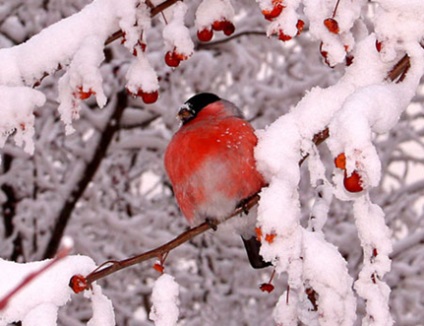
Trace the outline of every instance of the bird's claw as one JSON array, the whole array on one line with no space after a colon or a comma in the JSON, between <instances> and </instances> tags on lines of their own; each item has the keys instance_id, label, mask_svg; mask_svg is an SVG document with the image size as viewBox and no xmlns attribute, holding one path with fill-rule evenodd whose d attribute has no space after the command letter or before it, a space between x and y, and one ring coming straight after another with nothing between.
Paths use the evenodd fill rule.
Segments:
<instances>
[{"instance_id":1,"label":"bird's claw","mask_svg":"<svg viewBox=\"0 0 424 326\"><path fill-rule=\"evenodd\" d=\"M239 214L245 213L243 214L248 215L249 211L249 209L247 205L249 201L250 198L245 198L247 199L242 199L236 207L241 209L241 213Z\"/></svg>"},{"instance_id":2,"label":"bird's claw","mask_svg":"<svg viewBox=\"0 0 424 326\"><path fill-rule=\"evenodd\" d=\"M218 228L218 224L219 224L217 220L212 218L206 218L205 222L206 222L213 231L216 231Z\"/></svg>"}]
</instances>

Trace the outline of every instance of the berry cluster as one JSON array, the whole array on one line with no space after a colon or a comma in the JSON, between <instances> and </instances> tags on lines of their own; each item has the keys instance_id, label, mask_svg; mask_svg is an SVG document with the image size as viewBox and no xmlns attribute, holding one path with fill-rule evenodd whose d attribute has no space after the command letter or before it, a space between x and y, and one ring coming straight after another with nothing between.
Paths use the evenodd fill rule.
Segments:
<instances>
[{"instance_id":1,"label":"berry cluster","mask_svg":"<svg viewBox=\"0 0 424 326\"><path fill-rule=\"evenodd\" d=\"M84 91L82 86L78 86L76 91L74 93L74 97L78 98L82 100L88 99L91 95L95 95L95 93L91 88L87 91Z\"/></svg>"},{"instance_id":2,"label":"berry cluster","mask_svg":"<svg viewBox=\"0 0 424 326\"><path fill-rule=\"evenodd\" d=\"M230 21L226 19L220 19L222 20L217 20L213 22L211 26L203 28L197 32L197 36L200 41L205 42L209 42L213 37L214 31L221 31L227 36L229 36L233 34L235 30L235 28L234 24Z\"/></svg>"},{"instance_id":3,"label":"berry cluster","mask_svg":"<svg viewBox=\"0 0 424 326\"><path fill-rule=\"evenodd\" d=\"M175 48L171 51L168 51L165 55L164 59L166 64L170 67L171 67L175 68L179 66L180 62L188 59L188 56L185 55L180 53Z\"/></svg>"},{"instance_id":4,"label":"berry cluster","mask_svg":"<svg viewBox=\"0 0 424 326\"><path fill-rule=\"evenodd\" d=\"M363 189L362 180L360 175L357 170L353 171L350 176L347 175L346 168L346 158L344 153L340 153L335 159L334 162L336 167L342 170L344 170L344 178L343 183L346 190L353 193L361 192Z\"/></svg>"}]
</instances>

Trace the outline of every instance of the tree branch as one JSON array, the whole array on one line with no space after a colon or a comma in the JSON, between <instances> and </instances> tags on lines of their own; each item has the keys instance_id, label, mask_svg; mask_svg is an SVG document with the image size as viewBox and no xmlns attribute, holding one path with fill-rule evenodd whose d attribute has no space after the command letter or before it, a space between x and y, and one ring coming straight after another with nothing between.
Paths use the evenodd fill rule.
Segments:
<instances>
[{"instance_id":1,"label":"tree branch","mask_svg":"<svg viewBox=\"0 0 424 326\"><path fill-rule=\"evenodd\" d=\"M385 79L394 82L396 81L397 83L402 82L406 75L410 67L410 59L409 57L406 53L394 66Z\"/></svg>"},{"instance_id":2,"label":"tree branch","mask_svg":"<svg viewBox=\"0 0 424 326\"><path fill-rule=\"evenodd\" d=\"M120 270L151 259L160 257L186 242L203 233L212 228L206 221L198 226L190 229L182 233L172 240L154 249L139 255L119 261L109 261L101 265L100 268L86 276L87 288L89 287L91 283L95 281ZM255 194L241 207L237 207L233 213L221 222L216 222L217 225L233 217L244 213L245 209L249 210L257 204L259 200L259 195ZM106 265L109 265L103 268L101 268Z\"/></svg>"},{"instance_id":3,"label":"tree branch","mask_svg":"<svg viewBox=\"0 0 424 326\"><path fill-rule=\"evenodd\" d=\"M228 37L226 37L222 39L210 42L204 43L199 43L197 47L198 48L206 48L213 47L217 45L229 42L237 38L239 38L243 36L248 36L252 35L257 36L266 36L266 32L264 31L244 31L242 32L236 33Z\"/></svg>"},{"instance_id":4,"label":"tree branch","mask_svg":"<svg viewBox=\"0 0 424 326\"><path fill-rule=\"evenodd\" d=\"M109 123L103 132L96 149L96 151L91 161L86 166L85 171L81 175L81 179L76 184L62 208L57 219L49 242L43 255L44 259L53 257L57 251L65 229L68 223L76 204L93 178L104 157L116 131L119 129L119 122L123 112L127 105L127 95L125 90L118 93L116 106L113 113L110 118L109 122L115 121L117 123Z\"/></svg>"}]
</instances>

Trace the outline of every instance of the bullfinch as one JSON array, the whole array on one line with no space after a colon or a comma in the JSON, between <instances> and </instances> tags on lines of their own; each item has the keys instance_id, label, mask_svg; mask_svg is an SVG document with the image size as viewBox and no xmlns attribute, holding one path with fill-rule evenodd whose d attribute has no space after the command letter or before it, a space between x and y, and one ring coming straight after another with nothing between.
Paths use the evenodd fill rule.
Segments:
<instances>
[{"instance_id":1,"label":"bullfinch","mask_svg":"<svg viewBox=\"0 0 424 326\"><path fill-rule=\"evenodd\" d=\"M181 122L179 130L175 133L166 150L164 160L165 168L172 185L176 200L183 214L191 225L196 225L206 221L210 223L217 221L221 222L247 199L258 192L265 184L263 177L257 170L254 155L254 148L258 142L252 126L244 119L240 110L230 102L210 93L201 93L192 97L181 106L177 116ZM259 253L260 244L254 235L255 217L239 217L231 220L243 220L236 228L241 235L251 264L255 268L261 268L271 265L262 259Z\"/></svg>"}]
</instances>

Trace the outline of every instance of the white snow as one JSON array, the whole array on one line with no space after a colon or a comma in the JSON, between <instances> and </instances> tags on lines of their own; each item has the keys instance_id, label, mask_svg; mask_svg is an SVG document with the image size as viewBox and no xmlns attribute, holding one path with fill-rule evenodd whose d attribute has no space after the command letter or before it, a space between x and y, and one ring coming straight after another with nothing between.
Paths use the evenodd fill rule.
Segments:
<instances>
[{"instance_id":1,"label":"white snow","mask_svg":"<svg viewBox=\"0 0 424 326\"><path fill-rule=\"evenodd\" d=\"M290 113L278 119L263 131L258 132L259 142L255 152L258 168L266 177L270 186L262 191L259 206L258 224L263 234L276 233L275 240L270 243L263 240L261 252L265 259L273 262L278 273L288 273L290 290L298 296L294 301L299 318L312 318L305 323L313 325L313 317L318 318L320 325L353 325L355 305L348 281L329 286L325 278L337 269L335 261L344 262L337 251L322 239L322 247L315 241L313 247L321 250L314 255L308 255L309 243L316 240L316 233L305 232L299 223L301 215L298 190L300 154L310 154L313 159L309 162L312 184L316 186L319 180L324 186L325 197L317 200L310 215L318 215L318 222L310 221L309 229L316 225L319 235L326 220L331 196L330 181L326 179L324 168L317 156L315 147L311 142L314 135L329 127L330 135L327 143L334 157L341 153L346 155L346 172L349 176L355 169L360 174L364 188L368 190L378 185L381 178L381 163L373 143L375 133L387 133L396 123L415 93L423 72L423 52L418 42L422 39L423 32L419 26L417 31L411 32L410 24L401 25L393 22L390 26L385 21L384 26L385 35L399 45L399 38L404 42L393 51L397 54L401 47L411 57L411 67L403 83L395 84L385 80L389 70L386 56L377 52L375 45L376 37L372 34L355 44L354 61L340 81L327 89L313 88ZM381 279L390 269L391 239L384 221L384 214L378 206L369 202L367 193L354 194L346 191L343 185L343 172L335 170L333 193L337 199L353 201L354 211L359 235L364 253L364 266L355 287L359 296L367 299L367 324L374 320L376 325L389 325L393 324L388 307L389 289ZM343 61L345 53L342 34L348 35L365 1L360 1L339 7L335 18L343 22L339 34L330 33L322 22L331 16L333 2L304 1L305 13L310 19L311 34L323 41L331 66ZM319 295L318 316L311 317L307 307L303 305L305 284L311 284ZM423 5L403 13L400 6L388 2L383 12L389 11L393 15L407 15L414 25L422 19L414 15L422 15ZM284 305L284 297L281 297L278 305L287 315L287 319L281 319L282 314L276 313L275 318L277 322L290 324L292 316ZM334 253L334 257L325 264L328 270L319 270L319 262L314 261L314 256L324 257L326 251ZM342 291L348 296L343 299L333 301ZM370 279L374 272L378 277L375 285ZM372 247L378 254L371 259ZM337 306L342 301L346 306Z\"/></svg>"},{"instance_id":2,"label":"white snow","mask_svg":"<svg viewBox=\"0 0 424 326\"><path fill-rule=\"evenodd\" d=\"M137 53L137 59L132 62L127 72L126 77L128 81L126 87L132 94L137 94L138 91L141 90L148 93L153 92L159 89L158 77L155 71L149 62L146 55L143 52L139 51Z\"/></svg>"},{"instance_id":3,"label":"white snow","mask_svg":"<svg viewBox=\"0 0 424 326\"><path fill-rule=\"evenodd\" d=\"M2 105L2 111L13 111L17 120L27 120L26 133L18 132L17 137L18 144L23 143L21 135L25 136L25 150L30 153L33 151L32 136L33 121L27 117L36 106L42 106L41 94L34 96L32 100L30 94L37 94L30 88L47 74L51 74L60 67L67 71L59 83L59 110L62 119L66 126L67 133L73 133L72 120L79 118L80 100L77 95L79 90L86 92L91 91L95 97L99 107L103 107L107 100L103 90L102 80L99 68L104 59L103 50L106 39L120 28L125 32L126 45L132 53L135 45L141 36L142 29L150 27L150 19L143 18L149 17L147 6L143 5L137 8L135 0L116 1L110 0L95 0L81 11L50 26L24 43L0 51L0 86L11 88L8 92L12 91L14 87L29 87L29 91L20 91L20 97L30 96L30 99L25 100L28 104L19 109L8 101ZM152 68L144 65L144 70L137 69L148 76L142 83L130 73L129 87L136 85L148 91L158 89L157 78L152 78ZM10 125L9 121L0 121L0 132L4 135L9 135L11 129L16 128L16 124ZM134 24L143 19L143 23ZM6 89L1 92L5 95Z\"/></svg>"},{"instance_id":4,"label":"white snow","mask_svg":"<svg viewBox=\"0 0 424 326\"><path fill-rule=\"evenodd\" d=\"M40 92L26 87L16 86L12 87L0 86L0 96L2 104L2 107L0 123L0 147L3 147L9 135L15 131L15 141L18 146L24 146L25 151L32 154L34 150L33 138L34 132L34 117L32 113L33 108L42 106L45 101L45 96Z\"/></svg>"},{"instance_id":5,"label":"white snow","mask_svg":"<svg viewBox=\"0 0 424 326\"><path fill-rule=\"evenodd\" d=\"M178 302L179 290L179 286L171 275L167 274L162 274L155 282L153 289L152 296L152 302L153 304L152 309L149 315L149 318L154 321L156 326L172 326L177 324L179 313Z\"/></svg>"},{"instance_id":6,"label":"white snow","mask_svg":"<svg viewBox=\"0 0 424 326\"><path fill-rule=\"evenodd\" d=\"M6 307L0 311L0 325L6 325L13 322L22 321L22 326L41 325L56 325L57 321L57 313L58 309L69 301L73 292L69 286L69 282L72 276L78 274L86 275L95 269L96 267L92 259L85 256L68 256L57 262L48 269L40 274L12 297ZM21 282L28 275L39 270L51 260L21 264L0 259L0 279L3 280L0 284L0 300ZM86 295L92 299L93 316L88 325L105 326L114 325L113 309L109 300L101 293L101 289L95 284L93 284L93 292Z\"/></svg>"},{"instance_id":7,"label":"white snow","mask_svg":"<svg viewBox=\"0 0 424 326\"><path fill-rule=\"evenodd\" d=\"M196 18L195 23L197 30L201 30L205 28L210 28L214 21L223 21L221 20L233 21L233 19L235 14L233 6L229 0L203 0L198 7L196 13Z\"/></svg>"},{"instance_id":8,"label":"white snow","mask_svg":"<svg viewBox=\"0 0 424 326\"><path fill-rule=\"evenodd\" d=\"M190 36L190 32L188 28L184 25L184 19L188 9L186 4L182 2L177 2L172 9L172 16L170 20L163 30L163 37L165 44L165 49L169 51L174 51L179 54L189 57L193 54L194 44Z\"/></svg>"}]
</instances>

